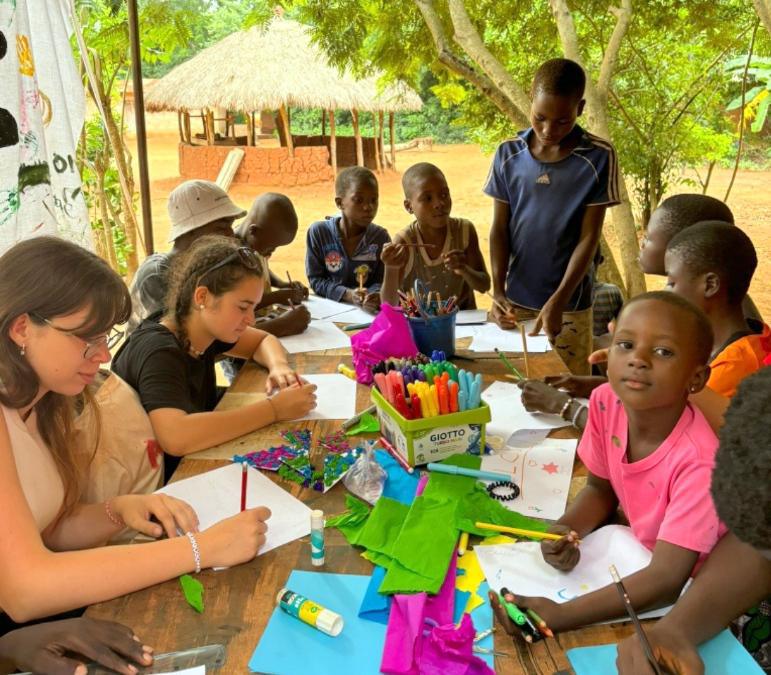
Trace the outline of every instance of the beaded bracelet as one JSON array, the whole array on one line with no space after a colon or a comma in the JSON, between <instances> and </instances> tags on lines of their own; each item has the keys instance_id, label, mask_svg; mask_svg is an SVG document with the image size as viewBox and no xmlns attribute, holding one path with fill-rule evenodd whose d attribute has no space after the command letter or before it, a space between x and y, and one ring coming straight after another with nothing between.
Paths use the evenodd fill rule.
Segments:
<instances>
[{"instance_id":1,"label":"beaded bracelet","mask_svg":"<svg viewBox=\"0 0 771 675\"><path fill-rule=\"evenodd\" d=\"M577 422L580 415L583 410L586 409L586 406L582 404L579 404L578 408L574 414L571 422L572 426L578 429Z\"/></svg>"},{"instance_id":2,"label":"beaded bracelet","mask_svg":"<svg viewBox=\"0 0 771 675\"><path fill-rule=\"evenodd\" d=\"M201 562L200 551L195 535L191 532L186 532L186 536L187 536L190 542L192 548L195 564L195 572L196 574L201 572Z\"/></svg>"},{"instance_id":3,"label":"beaded bracelet","mask_svg":"<svg viewBox=\"0 0 771 675\"><path fill-rule=\"evenodd\" d=\"M573 397L569 397L563 406L559 414L561 418L567 421L567 419L565 416L574 400L574 398Z\"/></svg>"},{"instance_id":4,"label":"beaded bracelet","mask_svg":"<svg viewBox=\"0 0 771 675\"><path fill-rule=\"evenodd\" d=\"M513 481L502 480L487 484L487 491L489 496L500 501L513 501L520 495L520 489Z\"/></svg>"},{"instance_id":5,"label":"beaded bracelet","mask_svg":"<svg viewBox=\"0 0 771 675\"><path fill-rule=\"evenodd\" d=\"M126 523L120 518L115 515L112 511L110 504L110 500L107 500L104 504L106 514L109 521L113 524L119 527L124 528Z\"/></svg>"},{"instance_id":6,"label":"beaded bracelet","mask_svg":"<svg viewBox=\"0 0 771 675\"><path fill-rule=\"evenodd\" d=\"M273 417L273 422L275 422L279 421L279 417L278 416L277 411L271 397L269 397L266 399L270 405L272 411Z\"/></svg>"}]
</instances>

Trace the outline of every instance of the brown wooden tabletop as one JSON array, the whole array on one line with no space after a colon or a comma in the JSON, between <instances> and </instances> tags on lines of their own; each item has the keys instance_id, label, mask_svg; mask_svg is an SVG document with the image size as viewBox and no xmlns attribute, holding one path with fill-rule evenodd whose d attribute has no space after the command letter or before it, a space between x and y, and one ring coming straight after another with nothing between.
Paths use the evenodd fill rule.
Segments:
<instances>
[{"instance_id":1,"label":"brown wooden tabletop","mask_svg":"<svg viewBox=\"0 0 771 675\"><path fill-rule=\"evenodd\" d=\"M274 610L274 598L293 569L320 570L311 566L309 537L304 537L262 555L249 563L218 572L207 570L196 576L204 586L205 611L200 615L187 605L176 579L88 608L87 616L116 621L131 626L146 644L152 645L157 654L210 644L221 644L226 646L226 661L219 673L249 673L247 664ZM563 649L616 642L633 632L629 624L607 624L559 634L555 640L545 640L530 646L520 641L514 642L499 631L495 638L495 650L505 655L495 657L495 672L510 675L548 675L570 668ZM278 444L280 431L286 428L309 427L315 441L324 435L339 430L340 421L307 421L275 424L215 448L185 457L172 480L183 479L227 464L232 456ZM372 568L335 528L326 531L324 571L334 573L370 574ZM346 491L341 482L325 494L283 480L271 472L265 474L312 508L320 508L329 516L343 512ZM238 406L263 394L266 372L253 363L243 369L220 403L219 409ZM301 373L334 373L339 363L351 364L350 349L292 355L292 365ZM473 354L461 349L460 354L474 356L475 362L455 361L458 365L483 374L486 385L504 376L505 370L495 354ZM565 372L564 365L554 352L530 355L530 376L536 378ZM586 473L583 465L576 458L569 500L583 487ZM370 406L369 388L357 384L357 411ZM577 437L573 430L563 429L551 433L557 437ZM524 373L524 360L512 354L509 359ZM380 654L373 654L373 659L380 659Z\"/></svg>"}]
</instances>

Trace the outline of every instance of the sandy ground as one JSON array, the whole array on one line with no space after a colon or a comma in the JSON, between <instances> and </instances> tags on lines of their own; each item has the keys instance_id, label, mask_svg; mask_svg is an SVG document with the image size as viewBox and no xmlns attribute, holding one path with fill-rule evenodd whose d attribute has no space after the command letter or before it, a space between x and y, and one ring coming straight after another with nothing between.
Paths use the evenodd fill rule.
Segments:
<instances>
[{"instance_id":1,"label":"sandy ground","mask_svg":"<svg viewBox=\"0 0 771 675\"><path fill-rule=\"evenodd\" d=\"M481 189L488 172L491 158L475 145L435 145L432 150L409 150L397 154L397 168L403 170L415 162L428 161L437 164L446 174L453 196L453 214L470 219L476 225L484 255L489 264L488 236L492 211L490 199L483 194ZM771 171L745 171L738 174L728 202L738 223L751 237L758 251L759 264L750 292L765 318L771 315ZM178 133L165 119L154 122L155 115L148 115L148 144L155 243L156 250L165 251L171 247L167 242L169 226L166 204L168 193L181 182L178 169ZM271 260L271 267L276 274L290 273L293 279L304 279L305 232L310 223L334 212L333 187L330 182L282 190L293 200L299 216L300 230L293 244L277 250ZM409 215L403 210L400 173L389 171L378 177L380 185L380 206L376 222L393 234L409 223ZM277 189L255 184L247 186L235 184L230 191L231 198L247 210L253 199L262 192ZM709 193L722 199L730 178L730 170L715 170ZM663 278L648 277L649 289L663 287ZM486 299L478 299L480 306L490 306ZM694 191L685 186L672 192Z\"/></svg>"}]
</instances>

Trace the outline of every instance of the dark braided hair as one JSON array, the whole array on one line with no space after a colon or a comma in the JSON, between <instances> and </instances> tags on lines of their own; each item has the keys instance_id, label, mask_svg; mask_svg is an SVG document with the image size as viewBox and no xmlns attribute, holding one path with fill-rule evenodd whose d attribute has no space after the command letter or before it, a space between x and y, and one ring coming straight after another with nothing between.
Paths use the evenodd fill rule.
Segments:
<instances>
[{"instance_id":1,"label":"dark braided hair","mask_svg":"<svg viewBox=\"0 0 771 675\"><path fill-rule=\"evenodd\" d=\"M210 272L206 271L229 257L241 246L240 242L232 238L221 236L205 236L195 241L187 251L175 257L169 275L169 288L166 298L167 318L172 319L176 326L176 334L185 351L189 350L190 344L185 323L193 310L193 297L197 287L204 286L215 296L220 296L236 287L242 280L250 276L262 277L263 273L261 266L254 269L247 268L238 258Z\"/></svg>"}]
</instances>

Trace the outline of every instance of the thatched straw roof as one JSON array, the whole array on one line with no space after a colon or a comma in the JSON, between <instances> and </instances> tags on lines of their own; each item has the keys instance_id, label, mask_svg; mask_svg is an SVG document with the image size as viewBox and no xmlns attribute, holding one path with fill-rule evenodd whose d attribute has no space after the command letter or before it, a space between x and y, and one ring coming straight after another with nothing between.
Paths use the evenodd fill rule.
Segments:
<instances>
[{"instance_id":1,"label":"thatched straw roof","mask_svg":"<svg viewBox=\"0 0 771 675\"><path fill-rule=\"evenodd\" d=\"M303 108L352 109L389 112L421 109L421 98L410 88L402 84L379 88L377 76L359 80L330 66L322 50L312 43L307 27L282 17L275 17L269 24L234 33L182 63L156 82L144 99L149 111L219 108L241 111L276 109L283 105Z\"/></svg>"}]
</instances>

